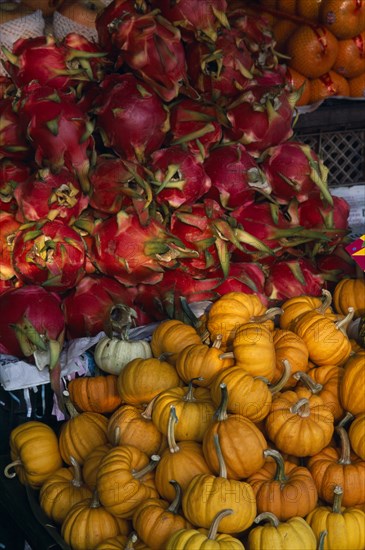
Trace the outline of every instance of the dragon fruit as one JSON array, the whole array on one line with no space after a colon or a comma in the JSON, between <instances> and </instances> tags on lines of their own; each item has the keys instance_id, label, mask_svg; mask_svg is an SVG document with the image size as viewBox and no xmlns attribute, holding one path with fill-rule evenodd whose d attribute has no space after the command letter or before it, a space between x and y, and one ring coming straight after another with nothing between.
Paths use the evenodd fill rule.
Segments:
<instances>
[{"instance_id":1,"label":"dragon fruit","mask_svg":"<svg viewBox=\"0 0 365 550\"><path fill-rule=\"evenodd\" d=\"M180 31L156 11L144 15L118 19L114 20L111 28L113 44L120 50L117 65L119 67L125 64L156 92L164 101L170 101L176 98L181 91L194 95L198 95L190 89L186 69L185 51L181 38Z\"/></svg>"},{"instance_id":2,"label":"dragon fruit","mask_svg":"<svg viewBox=\"0 0 365 550\"><path fill-rule=\"evenodd\" d=\"M291 259L284 262L279 262L270 267L270 272L265 283L265 292L271 302L286 300L293 297L303 295L320 296L321 292L325 285L325 281L323 275L317 272L316 268L307 260L302 258L300 259Z\"/></svg>"},{"instance_id":3,"label":"dragon fruit","mask_svg":"<svg viewBox=\"0 0 365 550\"><path fill-rule=\"evenodd\" d=\"M8 212L0 211L0 233L1 237L0 242L0 280L9 280L16 276L12 263L12 253L14 240L18 230L19 230L20 224L15 218L14 214Z\"/></svg>"},{"instance_id":4,"label":"dragon fruit","mask_svg":"<svg viewBox=\"0 0 365 550\"><path fill-rule=\"evenodd\" d=\"M0 210L8 212L15 212L17 208L17 203L14 197L14 191L18 184L26 180L31 175L31 166L23 162L5 158L0 160Z\"/></svg>"},{"instance_id":5,"label":"dragon fruit","mask_svg":"<svg viewBox=\"0 0 365 550\"><path fill-rule=\"evenodd\" d=\"M31 148L25 137L19 116L13 109L12 102L11 97L0 100L0 160L4 159L21 160L19 161L27 160L31 155Z\"/></svg>"},{"instance_id":6,"label":"dragon fruit","mask_svg":"<svg viewBox=\"0 0 365 550\"><path fill-rule=\"evenodd\" d=\"M21 88L33 81L37 81L41 85L48 85L60 90L64 90L80 81L98 78L100 75L99 71L92 71L90 59L105 57L105 53L101 52L100 48L76 33L71 33L62 43L58 43L52 35L23 38L19 38L14 44L11 52L3 46L3 52L7 59L4 66L17 87Z\"/></svg>"},{"instance_id":7,"label":"dragon fruit","mask_svg":"<svg viewBox=\"0 0 365 550\"><path fill-rule=\"evenodd\" d=\"M228 274L224 279L222 283L215 287L215 291L220 297L229 292L243 292L247 294L257 294L263 304L267 305L268 301L265 292L265 284L266 276L262 267L259 263L249 262L231 262Z\"/></svg>"},{"instance_id":8,"label":"dragon fruit","mask_svg":"<svg viewBox=\"0 0 365 550\"><path fill-rule=\"evenodd\" d=\"M121 284L111 277L96 275L87 275L81 279L75 287L63 300L63 309L66 321L67 333L67 338L78 338L88 336L94 336L104 330L108 321L111 308L117 304L125 304L133 308L133 298L137 291L133 287L128 288ZM143 324L143 320L139 319L139 324Z\"/></svg>"},{"instance_id":9,"label":"dragon fruit","mask_svg":"<svg viewBox=\"0 0 365 550\"><path fill-rule=\"evenodd\" d=\"M254 62L250 53L241 35L237 30L222 30L213 46L212 45L196 42L188 45L187 50L187 62L189 70L189 75L195 88L205 96L210 97L214 100L220 98L226 102L226 98L234 98L248 88L252 86Z\"/></svg>"},{"instance_id":10,"label":"dragon fruit","mask_svg":"<svg viewBox=\"0 0 365 550\"><path fill-rule=\"evenodd\" d=\"M227 0L180 0L177 2L169 0L153 0L152 5L160 9L164 17L165 17L181 30L184 40L189 42L195 39L199 41L209 41L213 42L217 41L218 31L223 27L229 28L229 24L226 16L227 4Z\"/></svg>"},{"instance_id":11,"label":"dragon fruit","mask_svg":"<svg viewBox=\"0 0 365 550\"><path fill-rule=\"evenodd\" d=\"M356 263L344 248L342 244L329 248L329 253L315 256L315 260L317 269L326 281L328 290L333 291L338 281L345 277L352 278L356 278Z\"/></svg>"},{"instance_id":12,"label":"dragon fruit","mask_svg":"<svg viewBox=\"0 0 365 550\"><path fill-rule=\"evenodd\" d=\"M60 220L50 221L42 219L36 222L30 222L20 227L14 240L12 260L14 270L18 278L28 285L42 285L53 291L62 292L74 287L84 274L85 252L85 245L80 235L72 228Z\"/></svg>"},{"instance_id":13,"label":"dragon fruit","mask_svg":"<svg viewBox=\"0 0 365 550\"><path fill-rule=\"evenodd\" d=\"M47 168L40 170L23 182L19 183L13 193L18 205L16 218L22 223L47 218L51 220L60 219L66 223L72 223L88 205L88 197L82 193L79 181L69 170L63 168L56 174L54 174Z\"/></svg>"},{"instance_id":14,"label":"dragon fruit","mask_svg":"<svg viewBox=\"0 0 365 550\"><path fill-rule=\"evenodd\" d=\"M185 98L171 106L170 112L171 140L171 145L183 145L194 154L199 155L202 161L207 157L209 151L213 145L219 143L222 137L222 122L225 123L223 114L215 104Z\"/></svg>"},{"instance_id":15,"label":"dragon fruit","mask_svg":"<svg viewBox=\"0 0 365 550\"><path fill-rule=\"evenodd\" d=\"M241 142L251 154L258 156L263 150L288 140L293 134L292 124L295 104L299 97L297 92L288 93L284 87L265 88L257 86L242 94L227 107L227 116L231 124L231 128L227 129L225 133L228 139Z\"/></svg>"},{"instance_id":16,"label":"dragon fruit","mask_svg":"<svg viewBox=\"0 0 365 550\"><path fill-rule=\"evenodd\" d=\"M327 185L327 180L328 170L315 152L309 147L311 146L299 142L290 141L274 146L268 149L264 152L260 166L265 173L268 181L272 188L272 194L280 204L286 204L295 196L298 202L302 202L308 199L309 195L319 190L330 204L332 204L332 198Z\"/></svg>"},{"instance_id":17,"label":"dragon fruit","mask_svg":"<svg viewBox=\"0 0 365 550\"><path fill-rule=\"evenodd\" d=\"M133 286L140 283L149 284L155 284L161 282L165 267L175 267L178 258L197 255L196 251L187 249L180 240L167 232L162 223L151 217L145 225L141 224L137 213L133 209L131 212L123 211L105 220L98 221L95 226L94 237L94 256L96 265L101 272L114 278L127 286Z\"/></svg>"},{"instance_id":18,"label":"dragon fruit","mask_svg":"<svg viewBox=\"0 0 365 550\"><path fill-rule=\"evenodd\" d=\"M35 160L39 167L48 167L53 171L58 171L65 166L72 172L75 172L85 193L89 191L90 184L88 178L88 173L90 166L90 157L94 151L94 141L92 134L94 127L93 123L88 117L72 100L72 94L64 94L46 86L41 86L33 81L29 86L25 87L17 105L19 116L24 118L24 122L27 126L27 133L35 150Z\"/></svg>"},{"instance_id":19,"label":"dragon fruit","mask_svg":"<svg viewBox=\"0 0 365 550\"><path fill-rule=\"evenodd\" d=\"M217 200L226 209L232 209L253 203L257 192L261 192L270 193L271 189L267 181L264 173L259 167L255 158L248 153L243 145L239 143L229 144L224 144L214 148L204 163L205 170L211 180L212 185L206 196Z\"/></svg>"},{"instance_id":20,"label":"dragon fruit","mask_svg":"<svg viewBox=\"0 0 365 550\"><path fill-rule=\"evenodd\" d=\"M161 205L167 205L174 210L182 205L192 205L208 191L211 185L211 181L204 169L202 162L192 153L183 149L181 146L172 146L167 148L162 148L152 153L150 161L148 165L148 170L152 173L150 185L154 186L153 191L154 197L157 203Z\"/></svg>"},{"instance_id":21,"label":"dragon fruit","mask_svg":"<svg viewBox=\"0 0 365 550\"><path fill-rule=\"evenodd\" d=\"M146 84L137 80L132 73L122 74L113 73L104 78L101 84L102 92L98 99L97 116L97 126L101 133L105 146L113 148L116 153L126 159L142 162L155 150L161 146L169 129L169 112L155 92Z\"/></svg>"}]
</instances>

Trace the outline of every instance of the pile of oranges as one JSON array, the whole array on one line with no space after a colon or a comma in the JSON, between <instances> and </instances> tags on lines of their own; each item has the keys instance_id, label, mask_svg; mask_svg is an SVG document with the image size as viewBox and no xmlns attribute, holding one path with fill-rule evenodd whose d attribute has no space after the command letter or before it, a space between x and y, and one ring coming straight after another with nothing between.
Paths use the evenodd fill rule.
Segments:
<instances>
[{"instance_id":1,"label":"pile of oranges","mask_svg":"<svg viewBox=\"0 0 365 550\"><path fill-rule=\"evenodd\" d=\"M365 0L261 0L261 7L270 18L278 52L283 55L287 67L287 75L294 88L302 87L303 91L299 105L307 105L332 96L339 96L365 98Z\"/></svg>"}]
</instances>

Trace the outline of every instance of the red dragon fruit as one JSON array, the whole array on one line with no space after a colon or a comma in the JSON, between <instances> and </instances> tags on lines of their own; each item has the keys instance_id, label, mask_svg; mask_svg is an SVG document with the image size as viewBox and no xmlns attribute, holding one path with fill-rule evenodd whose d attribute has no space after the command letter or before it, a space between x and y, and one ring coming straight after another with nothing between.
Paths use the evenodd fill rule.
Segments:
<instances>
[{"instance_id":1,"label":"red dragon fruit","mask_svg":"<svg viewBox=\"0 0 365 550\"><path fill-rule=\"evenodd\" d=\"M278 145L276 145L266 150L263 155L263 159L260 165L264 171L269 182L272 188L272 193L279 203L286 204L295 196L298 202L302 202L308 199L309 195L314 192L320 190L330 204L332 203L332 198L327 185L327 180L328 170L315 152L310 147L310 146L300 142L289 141Z\"/></svg>"},{"instance_id":2,"label":"red dragon fruit","mask_svg":"<svg viewBox=\"0 0 365 550\"><path fill-rule=\"evenodd\" d=\"M180 0L177 2L169 0L153 0L152 4L161 10L163 15L175 25L179 27L183 35L184 40L191 41L195 39L199 40L215 42L218 34L218 30L223 27L230 27L226 16L227 4L227 0Z\"/></svg>"},{"instance_id":3,"label":"red dragon fruit","mask_svg":"<svg viewBox=\"0 0 365 550\"><path fill-rule=\"evenodd\" d=\"M159 97L148 85L137 80L134 75L113 73L104 78L101 84L102 92L98 100L97 117L97 125L102 135L104 143L107 147L111 147L121 157L142 162L155 150L161 146L169 129L169 112Z\"/></svg>"},{"instance_id":4,"label":"red dragon fruit","mask_svg":"<svg viewBox=\"0 0 365 550\"><path fill-rule=\"evenodd\" d=\"M134 287L128 288L121 284L111 277L96 275L89 275L82 278L75 287L63 300L63 309L65 317L68 338L79 338L87 336L94 336L104 330L108 321L111 309L114 305L123 304L133 307L133 297L137 292ZM143 324L143 320L139 319L138 324Z\"/></svg>"},{"instance_id":5,"label":"red dragon fruit","mask_svg":"<svg viewBox=\"0 0 365 550\"><path fill-rule=\"evenodd\" d=\"M113 54L117 55L118 49L113 44L109 25L116 19L126 19L133 16L146 13L148 10L147 2L144 0L114 0L98 12L95 21L95 25L98 35L98 42L104 50L108 52L113 58Z\"/></svg>"},{"instance_id":6,"label":"red dragon fruit","mask_svg":"<svg viewBox=\"0 0 365 550\"><path fill-rule=\"evenodd\" d=\"M249 152L258 156L263 150L288 140L293 134L292 124L295 104L299 96L296 92L288 93L284 87L271 88L255 87L241 95L227 107L227 116L231 124L231 128L226 130L226 135L230 140L242 142Z\"/></svg>"},{"instance_id":7,"label":"red dragon fruit","mask_svg":"<svg viewBox=\"0 0 365 550\"><path fill-rule=\"evenodd\" d=\"M230 252L234 246L240 246L223 210L216 201L210 199L207 199L194 205L181 207L172 214L170 222L170 231L180 239L188 248L196 250L198 255L194 257L180 260L181 268L196 276L202 277L205 272L212 271L220 267L224 276L228 274Z\"/></svg>"},{"instance_id":8,"label":"red dragon fruit","mask_svg":"<svg viewBox=\"0 0 365 550\"><path fill-rule=\"evenodd\" d=\"M226 98L232 98L236 97L245 90L252 86L254 62L250 52L247 48L241 34L237 30L222 30L214 45L207 44L203 44L196 42L187 46L187 62L189 70L189 75L195 88L204 95L213 99L221 98L222 101L226 102Z\"/></svg>"},{"instance_id":9,"label":"red dragon fruit","mask_svg":"<svg viewBox=\"0 0 365 550\"><path fill-rule=\"evenodd\" d=\"M24 181L31 175L31 166L23 162L5 158L0 160L0 210L10 212L15 212L17 208L17 203L14 197L14 191L19 183Z\"/></svg>"},{"instance_id":10,"label":"red dragon fruit","mask_svg":"<svg viewBox=\"0 0 365 550\"><path fill-rule=\"evenodd\" d=\"M31 147L24 134L23 131L18 114L13 110L12 103L11 97L0 100L0 160L6 158L6 159L19 160L21 161L26 160L31 156Z\"/></svg>"},{"instance_id":11,"label":"red dragon fruit","mask_svg":"<svg viewBox=\"0 0 365 550\"><path fill-rule=\"evenodd\" d=\"M85 245L80 235L72 228L60 220L51 221L43 220L28 223L21 226L15 238L12 258L14 271L23 282L30 285L35 284L46 286L50 290L60 292L73 288L84 274L85 252Z\"/></svg>"},{"instance_id":12,"label":"red dragon fruit","mask_svg":"<svg viewBox=\"0 0 365 550\"><path fill-rule=\"evenodd\" d=\"M204 169L202 162L192 153L183 149L181 146L173 146L160 149L152 153L148 168L152 173L151 185L155 186L153 190L154 197L157 203L161 205L167 205L174 209L184 205L192 205L208 191L211 185L211 181Z\"/></svg>"},{"instance_id":13,"label":"red dragon fruit","mask_svg":"<svg viewBox=\"0 0 365 550\"><path fill-rule=\"evenodd\" d=\"M66 223L72 223L88 205L88 197L82 193L79 181L69 170L63 168L55 175L47 168L40 170L22 183L19 183L14 192L14 195L18 205L17 218L21 223L47 218L51 220L60 219Z\"/></svg>"},{"instance_id":14,"label":"red dragon fruit","mask_svg":"<svg viewBox=\"0 0 365 550\"><path fill-rule=\"evenodd\" d=\"M144 15L114 20L111 29L113 42L120 50L117 67L125 64L156 92L164 101L170 101L176 98L181 91L194 95L198 95L190 90L186 70L185 50L181 38L180 30L155 11Z\"/></svg>"},{"instance_id":15,"label":"red dragon fruit","mask_svg":"<svg viewBox=\"0 0 365 550\"><path fill-rule=\"evenodd\" d=\"M64 166L76 174L85 193L89 191L88 173L90 166L89 156L94 152L94 141L92 134L94 127L93 123L88 117L72 100L72 95L64 94L46 86L39 86L37 82L33 82L23 90L23 94L18 103L19 116L24 117L24 121L27 126L27 133L35 150L35 159L39 167L49 167L53 171L59 171Z\"/></svg>"},{"instance_id":16,"label":"red dragon fruit","mask_svg":"<svg viewBox=\"0 0 365 550\"><path fill-rule=\"evenodd\" d=\"M1 237L0 242L0 280L9 280L16 276L12 263L12 253L14 240L20 225L16 220L13 213L0 211L0 233Z\"/></svg>"},{"instance_id":17,"label":"red dragon fruit","mask_svg":"<svg viewBox=\"0 0 365 550\"><path fill-rule=\"evenodd\" d=\"M352 278L356 278L356 263L348 253L341 243L333 248L329 248L329 252L326 254L320 254L316 255L315 259L317 270L320 272L327 283L327 288L332 292L339 281L345 277Z\"/></svg>"},{"instance_id":18,"label":"red dragon fruit","mask_svg":"<svg viewBox=\"0 0 365 550\"><path fill-rule=\"evenodd\" d=\"M257 191L263 191L269 194L271 189L267 182L265 175L259 167L255 158L248 153L243 145L239 143L233 144L223 144L213 149L204 163L205 170L211 180L212 185L207 194L207 196L219 201L222 206L226 209L232 209L249 204L254 202Z\"/></svg>"},{"instance_id":19,"label":"red dragon fruit","mask_svg":"<svg viewBox=\"0 0 365 550\"><path fill-rule=\"evenodd\" d=\"M271 302L286 300L293 297L303 295L320 296L321 292L325 285L325 281L323 277L309 261L305 259L291 259L284 262L282 261L271 266L269 275L266 280L265 287L265 292Z\"/></svg>"},{"instance_id":20,"label":"red dragon fruit","mask_svg":"<svg viewBox=\"0 0 365 550\"><path fill-rule=\"evenodd\" d=\"M0 278L0 295L8 291L8 290L20 287L23 284L17 278L5 279L7 280L3 279Z\"/></svg>"},{"instance_id":21,"label":"red dragon fruit","mask_svg":"<svg viewBox=\"0 0 365 550\"><path fill-rule=\"evenodd\" d=\"M253 262L231 262L228 275L224 279L222 283L215 287L215 291L220 297L229 292L243 292L246 294L257 294L263 304L267 305L268 301L265 292L265 274L261 265Z\"/></svg>"},{"instance_id":22,"label":"red dragon fruit","mask_svg":"<svg viewBox=\"0 0 365 550\"><path fill-rule=\"evenodd\" d=\"M175 267L177 258L192 253L196 255L195 251L186 250L180 241L167 233L163 225L151 217L147 225L141 225L136 211L129 212L121 211L119 213L105 220L101 220L96 223L94 234L94 256L97 267L103 273L113 277L127 286L133 286L140 283L155 284L162 280L164 267Z\"/></svg>"},{"instance_id":23,"label":"red dragon fruit","mask_svg":"<svg viewBox=\"0 0 365 550\"><path fill-rule=\"evenodd\" d=\"M110 214L115 214L127 206L132 204L133 199L140 199L144 197L147 204L151 192L145 181L145 176L142 165L109 155L99 155L95 164L90 173L91 190L90 199L90 206L98 212Z\"/></svg>"},{"instance_id":24,"label":"red dragon fruit","mask_svg":"<svg viewBox=\"0 0 365 550\"><path fill-rule=\"evenodd\" d=\"M20 358L25 357L35 362L39 369L49 368L52 388L59 397L60 393L60 368L59 357L64 342L65 330L65 321L61 306L61 300L59 296L41 287L32 285L27 285L22 287L9 290L0 295L0 309L2 313L0 320L0 353L8 354Z\"/></svg>"},{"instance_id":25,"label":"red dragon fruit","mask_svg":"<svg viewBox=\"0 0 365 550\"><path fill-rule=\"evenodd\" d=\"M71 37L65 39L64 43L58 43L52 35L27 38L20 38L14 43L12 52L3 47L3 51L6 57L5 68L18 88L25 86L35 80L41 85L48 85L60 90L64 90L81 80L97 78L97 74L93 75L89 59L102 57L106 56L97 46L92 44L86 38L81 37L78 43L79 47L75 47L76 43L75 38L77 33L72 33Z\"/></svg>"},{"instance_id":26,"label":"red dragon fruit","mask_svg":"<svg viewBox=\"0 0 365 550\"><path fill-rule=\"evenodd\" d=\"M204 160L213 145L219 143L222 137L222 114L216 105L205 102L185 98L171 107L170 114L171 137L172 137L171 145L183 145L196 155L200 155L200 159Z\"/></svg>"},{"instance_id":27,"label":"red dragon fruit","mask_svg":"<svg viewBox=\"0 0 365 550\"><path fill-rule=\"evenodd\" d=\"M99 44L91 41L84 36L76 32L71 32L62 39L62 45L66 48L68 57L71 57L71 61L72 65L77 64L90 81L95 81L100 82L103 78L107 70L112 70L113 64L111 60L107 57L105 52L103 52ZM80 76L80 83L83 79Z\"/></svg>"}]
</instances>

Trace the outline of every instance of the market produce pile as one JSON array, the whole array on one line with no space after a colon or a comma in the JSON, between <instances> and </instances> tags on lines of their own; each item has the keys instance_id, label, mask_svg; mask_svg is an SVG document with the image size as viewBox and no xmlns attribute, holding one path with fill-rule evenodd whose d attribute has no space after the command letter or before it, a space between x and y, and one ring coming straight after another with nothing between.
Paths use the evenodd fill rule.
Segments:
<instances>
[{"instance_id":1,"label":"market produce pile","mask_svg":"<svg viewBox=\"0 0 365 550\"><path fill-rule=\"evenodd\" d=\"M71 379L63 396L69 415L55 430L42 421L31 420L14 428L10 435L11 458L2 474L32 488L57 544L64 542L73 550L147 549L170 550L213 548L224 550L302 549L363 550L365 546L365 407L363 387L365 383L365 349L347 335L351 323L365 315L365 279L342 279L331 293L324 289L322 297L303 295L285 300L280 308L267 308L257 295L232 291L217 299L194 327L172 318L157 324L150 340L128 341L128 314L123 317L124 339L106 336L97 343L94 356L100 373Z\"/></svg>"}]
</instances>

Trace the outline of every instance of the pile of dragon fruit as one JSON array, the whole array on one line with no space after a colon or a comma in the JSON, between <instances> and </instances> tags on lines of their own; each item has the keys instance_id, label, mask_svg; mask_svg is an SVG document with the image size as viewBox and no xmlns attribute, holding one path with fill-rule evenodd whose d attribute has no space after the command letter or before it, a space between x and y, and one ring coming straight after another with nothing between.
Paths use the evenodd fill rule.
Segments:
<instances>
[{"instance_id":1,"label":"pile of dragon fruit","mask_svg":"<svg viewBox=\"0 0 365 550\"><path fill-rule=\"evenodd\" d=\"M0 303L2 318L0 352L26 354L26 346L42 345L38 335L28 336L35 323L48 325L49 332L62 333L62 320L51 315L53 304L62 305L66 339L95 335L102 329L111 304L123 303L135 308L139 325L178 315L181 295L189 302L212 300L229 291L256 292L268 306L303 292L318 296L322 289L355 269L346 251L349 208L345 200L331 195L327 182L328 169L309 146L293 139L298 91L290 88L284 65L279 63L268 21L244 7L240 1L212 0L113 0L97 17L98 44L72 32L59 43L51 36L17 40L12 51L5 50L7 76L1 81L0 120ZM35 320L25 316L14 332L9 327L26 302L44 304L44 312Z\"/></svg>"}]
</instances>

